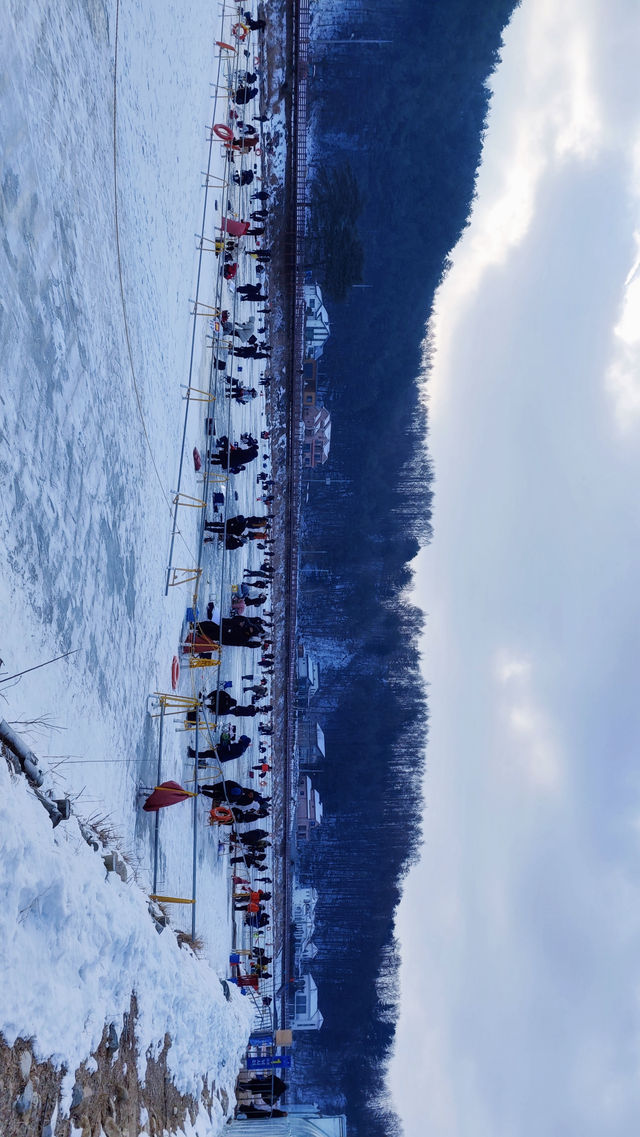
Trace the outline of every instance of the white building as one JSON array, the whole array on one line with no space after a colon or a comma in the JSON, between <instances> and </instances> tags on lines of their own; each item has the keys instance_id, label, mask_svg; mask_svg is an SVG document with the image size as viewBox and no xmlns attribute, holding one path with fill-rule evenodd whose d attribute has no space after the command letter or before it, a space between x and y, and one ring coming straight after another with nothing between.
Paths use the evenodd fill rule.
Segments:
<instances>
[{"instance_id":1,"label":"white building","mask_svg":"<svg viewBox=\"0 0 640 1137\"><path fill-rule=\"evenodd\" d=\"M330 334L330 328L328 314L323 302L321 290L318 284L308 281L304 286L305 313L305 344L307 357L317 358L321 356L325 342Z\"/></svg>"},{"instance_id":2,"label":"white building","mask_svg":"<svg viewBox=\"0 0 640 1137\"><path fill-rule=\"evenodd\" d=\"M293 1021L291 1025L293 1030L319 1030L323 1022L323 1017L318 1006L318 989L311 975L307 973L300 977L304 985L302 989L295 992Z\"/></svg>"},{"instance_id":3,"label":"white building","mask_svg":"<svg viewBox=\"0 0 640 1137\"><path fill-rule=\"evenodd\" d=\"M304 646L301 642L298 646L297 672L299 693L305 698L307 702L318 692L319 686L319 668L316 660L306 652Z\"/></svg>"},{"instance_id":4,"label":"white building","mask_svg":"<svg viewBox=\"0 0 640 1137\"><path fill-rule=\"evenodd\" d=\"M298 802L296 818L296 829L298 838L304 840L308 838L312 830L322 823L323 809L319 793L312 785L311 779L308 775L304 775L300 778L298 794Z\"/></svg>"},{"instance_id":5,"label":"white building","mask_svg":"<svg viewBox=\"0 0 640 1137\"><path fill-rule=\"evenodd\" d=\"M294 888L292 906L292 918L294 926L295 964L295 973L299 973L301 962L307 962L317 955L317 947L313 941L313 936L315 929L315 911L318 898L318 894L315 888L296 885Z\"/></svg>"},{"instance_id":6,"label":"white building","mask_svg":"<svg viewBox=\"0 0 640 1137\"><path fill-rule=\"evenodd\" d=\"M325 759L326 753L325 737L319 722L309 719L301 719L298 724L297 735L297 746L300 765L318 765Z\"/></svg>"},{"instance_id":7,"label":"white building","mask_svg":"<svg viewBox=\"0 0 640 1137\"><path fill-rule=\"evenodd\" d=\"M308 468L315 468L326 463L328 459L331 445L331 417L329 411L322 405L315 404L303 407L303 422L304 426L303 447L303 467Z\"/></svg>"}]
</instances>

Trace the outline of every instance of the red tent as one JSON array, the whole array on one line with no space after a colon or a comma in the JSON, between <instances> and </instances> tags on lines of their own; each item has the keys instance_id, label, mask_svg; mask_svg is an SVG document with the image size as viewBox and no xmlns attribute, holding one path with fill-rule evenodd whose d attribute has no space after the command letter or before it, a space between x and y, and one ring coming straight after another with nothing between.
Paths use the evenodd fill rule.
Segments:
<instances>
[{"instance_id":1,"label":"red tent","mask_svg":"<svg viewBox=\"0 0 640 1137\"><path fill-rule=\"evenodd\" d=\"M235 983L240 987L250 987L258 990L259 979L258 975L239 975L235 977L231 977L230 981Z\"/></svg>"},{"instance_id":2,"label":"red tent","mask_svg":"<svg viewBox=\"0 0 640 1137\"><path fill-rule=\"evenodd\" d=\"M203 652L208 653L218 649L219 643L200 633L190 632L186 637L185 642L182 648L183 654L195 653L196 654Z\"/></svg>"},{"instance_id":3,"label":"red tent","mask_svg":"<svg viewBox=\"0 0 640 1137\"><path fill-rule=\"evenodd\" d=\"M230 236L239 237L246 234L250 227L250 222L246 221L237 221L230 218L222 217L220 227L223 232L227 232Z\"/></svg>"},{"instance_id":4,"label":"red tent","mask_svg":"<svg viewBox=\"0 0 640 1137\"><path fill-rule=\"evenodd\" d=\"M156 787L144 803L143 808L145 811L154 812L160 809L187 799L196 795L184 789L175 781L167 781Z\"/></svg>"}]
</instances>

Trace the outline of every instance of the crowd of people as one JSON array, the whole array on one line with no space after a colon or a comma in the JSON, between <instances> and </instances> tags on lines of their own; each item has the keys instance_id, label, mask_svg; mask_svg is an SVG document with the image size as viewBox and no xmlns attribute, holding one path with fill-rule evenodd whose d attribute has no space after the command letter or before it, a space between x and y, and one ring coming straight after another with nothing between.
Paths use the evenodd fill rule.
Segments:
<instances>
[{"instance_id":1,"label":"crowd of people","mask_svg":"<svg viewBox=\"0 0 640 1137\"><path fill-rule=\"evenodd\" d=\"M235 582L230 616L209 605L204 619L195 620L188 633L188 651L204 656L240 648L254 657L243 670L241 691L233 692L219 680L214 690L202 694L199 710L207 716L206 746L188 749L199 764L212 762L220 777L199 786L230 855L233 913L242 923L250 946L241 961L233 962L231 980L268 1010L272 997L265 992L273 956L263 941L272 934L273 872L270 868L272 848L271 797L266 788L272 772L270 759L273 703L270 693L275 663L272 591L274 579L273 482L261 452L270 432L246 431L233 436L231 431L209 437L208 466L232 478L249 478L256 467L256 495L263 508L214 514L205 518L203 540L207 546L223 548L234 573L237 550L261 552L258 565L243 564L242 579ZM238 217L228 208L222 222L218 252L220 271L233 300L220 311L221 334L212 341L216 369L224 373L226 398L239 407L257 406L269 394L271 356L269 280L272 252L266 239L269 222L269 190L260 181L258 166L248 167L255 156L267 114L255 108L261 95L258 65L234 73L226 133L234 132L225 145L230 180L249 201ZM244 1073L237 1088L237 1113L257 1120L284 1115L276 1105L287 1087L277 1077ZM242 38L237 48L249 60L257 57L244 43L264 32L267 23L261 13L244 10L239 16ZM253 742L249 734L235 735L234 720L254 721ZM231 761L236 762L233 778L223 772Z\"/></svg>"},{"instance_id":2,"label":"crowd of people","mask_svg":"<svg viewBox=\"0 0 640 1137\"><path fill-rule=\"evenodd\" d=\"M274 582L274 482L269 469L270 430L238 430L236 422L265 416L272 376L270 365L258 370L271 356L269 285L272 250L265 246L270 216L270 195L257 160L267 114L260 107L260 67L250 39L263 34L267 22L260 12L240 9L229 38L235 40L229 60L227 121L212 127L211 139L221 139L227 169L224 206L215 238L209 238L217 269L216 309L208 337L212 372L223 386L224 404L216 403L216 417L207 417L204 482L225 481L226 492L207 493L201 535L210 577L215 578L218 564L227 566L219 591L224 598L228 571L232 586L227 612L223 600L208 602L202 619L196 607L182 639L182 659L196 666L218 663L215 686L200 692L186 712L186 729L197 727L186 753L199 772L193 792L172 781L161 784L148 795L143 808L153 811L189 798L203 799L218 837L218 852L228 853L235 936L249 946L230 958L230 981L256 1000L256 1007L268 1013L272 999L265 986L272 978L273 888L272 848L271 739L273 734L274 606L269 604ZM237 1087L237 1112L247 1119L285 1116L276 1104L287 1087L278 1077L243 1072ZM241 690L225 675L225 660L232 658L237 686L236 649L251 653L242 662ZM227 508L239 496L236 484L250 508ZM221 404L227 407L222 433L216 429ZM236 734L237 718L252 732ZM258 564L249 561L259 551Z\"/></svg>"}]
</instances>

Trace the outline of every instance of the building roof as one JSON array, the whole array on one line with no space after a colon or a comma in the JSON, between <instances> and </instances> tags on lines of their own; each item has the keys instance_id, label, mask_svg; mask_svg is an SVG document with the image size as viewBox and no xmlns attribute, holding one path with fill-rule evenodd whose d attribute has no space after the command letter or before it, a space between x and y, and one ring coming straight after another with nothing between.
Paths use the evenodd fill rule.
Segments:
<instances>
[{"instance_id":1,"label":"building roof","mask_svg":"<svg viewBox=\"0 0 640 1137\"><path fill-rule=\"evenodd\" d=\"M318 284L314 282L307 282L304 286L305 312L305 338L308 353L318 358L322 353L323 346L330 334L330 325L327 310L323 303L321 290Z\"/></svg>"},{"instance_id":2,"label":"building roof","mask_svg":"<svg viewBox=\"0 0 640 1137\"><path fill-rule=\"evenodd\" d=\"M304 977L308 995L308 1002L309 1012L307 1018L315 1024L318 1028L322 1025L323 1017L319 1009L318 1002L318 989L316 983L308 972Z\"/></svg>"},{"instance_id":3,"label":"building roof","mask_svg":"<svg viewBox=\"0 0 640 1137\"><path fill-rule=\"evenodd\" d=\"M300 786L304 788L306 811L306 818L320 825L323 815L323 808L319 793L313 786L309 775L302 775L300 782Z\"/></svg>"},{"instance_id":4,"label":"building roof","mask_svg":"<svg viewBox=\"0 0 640 1137\"><path fill-rule=\"evenodd\" d=\"M315 659L308 654L303 647L301 655L299 650L298 663L298 680L306 684L309 697L318 692L319 687L319 668Z\"/></svg>"},{"instance_id":5,"label":"building roof","mask_svg":"<svg viewBox=\"0 0 640 1137\"><path fill-rule=\"evenodd\" d=\"M322 463L326 461L329 455L331 439L331 422L330 413L323 407L321 407L321 422L319 430L317 432L321 439L322 445Z\"/></svg>"},{"instance_id":6,"label":"building roof","mask_svg":"<svg viewBox=\"0 0 640 1137\"><path fill-rule=\"evenodd\" d=\"M305 441L313 443L316 448L320 448L320 462L325 463L329 455L331 440L331 419L330 412L321 404L308 405L303 408L304 435Z\"/></svg>"}]
</instances>

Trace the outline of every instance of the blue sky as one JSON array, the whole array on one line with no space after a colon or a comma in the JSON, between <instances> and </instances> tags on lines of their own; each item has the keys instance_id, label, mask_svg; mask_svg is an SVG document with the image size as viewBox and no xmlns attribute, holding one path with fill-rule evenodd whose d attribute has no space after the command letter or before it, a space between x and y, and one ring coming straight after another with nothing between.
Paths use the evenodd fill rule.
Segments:
<instances>
[{"instance_id":1,"label":"blue sky","mask_svg":"<svg viewBox=\"0 0 640 1137\"><path fill-rule=\"evenodd\" d=\"M492 105L473 213L441 288L429 329L434 361L426 387L430 408L430 444L436 468L435 537L416 563L416 598L428 614L423 670L430 685L431 732L427 755L423 859L409 878L397 925L403 947L402 1008L390 1085L408 1136L476 1137L628 1135L636 1130L640 1111L640 682L640 4L631 0L524 0L506 33L501 65L492 80Z\"/></svg>"}]
</instances>

